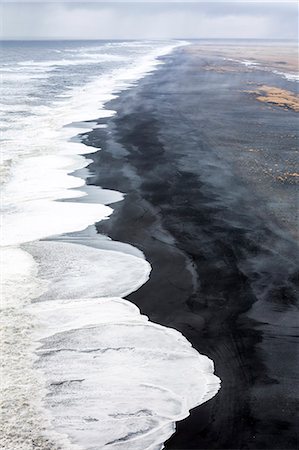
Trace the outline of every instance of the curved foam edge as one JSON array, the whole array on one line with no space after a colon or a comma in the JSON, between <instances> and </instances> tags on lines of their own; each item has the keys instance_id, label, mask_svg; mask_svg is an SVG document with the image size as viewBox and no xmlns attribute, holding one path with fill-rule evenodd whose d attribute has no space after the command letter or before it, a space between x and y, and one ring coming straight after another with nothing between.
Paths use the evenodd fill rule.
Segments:
<instances>
[{"instance_id":1,"label":"curved foam edge","mask_svg":"<svg viewBox=\"0 0 299 450\"><path fill-rule=\"evenodd\" d=\"M211 374L214 365L208 358L198 354L179 332L152 323L127 301L110 295L126 295L144 284L149 277L150 265L139 255L125 254L130 260L125 261L123 253L112 250L98 259L94 251L105 252L82 245L66 243L61 247L46 244L34 242L24 245L24 249L33 255L39 266L28 259L28 273L15 273L8 281L18 300L13 306L14 314L7 308L10 319L8 334L18 346L16 353L10 355L8 367L14 372L9 381L16 384L7 397L14 403L16 394L21 401L15 405L24 409L24 402L28 403L26 414L35 426L28 435L26 422L16 429L14 424L15 440L11 448L6 441L5 448L13 450L20 445L29 450L33 437L40 444L40 448L100 450L99 431L94 425L101 421L94 420L100 408L92 399L99 398L110 407L113 394L126 395L127 401L120 404L124 407L134 400L138 384L141 406L147 398L155 414L150 414L142 408L122 411L108 417L103 428L112 423L104 446L114 450L161 449L165 440L173 434L175 427L174 422L189 415L189 409L204 401L211 396L210 380L212 376L216 387L218 378ZM88 162L77 156L97 151L78 142L65 142L78 128L67 127L60 129L61 123L66 117L73 122L84 120L90 113L90 103L84 90L75 92L66 108L61 105L41 118L39 130L32 129L27 138L33 156L36 149L34 141L40 146L55 140L55 155L48 157L48 167L59 175L59 165L63 166L58 188L54 193L51 177L43 177L46 182L43 186L42 197L36 196L32 202L25 202L17 184L10 185L10 199L19 202L14 221L23 226L15 228L12 218L7 218L3 245L12 246L61 233L80 230L96 221L107 219L113 210L105 205L52 201L56 199L79 197L85 194L79 189L84 183L71 175L71 170L82 170ZM121 72L115 74L115 82L111 84L109 79L96 80L87 86L91 93L106 90L99 100L103 104L116 96L111 91L126 89L160 63L155 58L170 51L175 45L144 58L144 63L125 74ZM100 110L97 103L92 111L95 117L110 117L115 111ZM177 373L175 365L180 362L181 382L175 377L169 390L169 375ZM14 281L25 286L26 298L12 286ZM115 274L103 269L105 257L115 270ZM29 167L32 162L45 164L44 157L34 160L28 153ZM103 344L104 334L106 338L105 348L92 348L92 342ZM125 348L117 346L120 336L130 344ZM38 350L31 339L33 333L41 341ZM95 265L104 276L100 283L97 279ZM26 306L32 297L39 297L36 305ZM17 145L24 145L24 136L18 135ZM34 194L33 186L26 184L29 195ZM80 107L72 109L71 103L75 98ZM38 357L32 369L34 350ZM137 376L137 384L132 384L131 376ZM88 407L87 415L82 416L83 407ZM121 193L111 193L119 201ZM76 376L89 376L88 382ZM118 370L123 370L125 377L119 377ZM19 165L19 173L22 178L23 165ZM67 263L67 271L58 261ZM44 395L45 404L41 406L41 395ZM61 216L58 222L51 221L56 216ZM50 153L54 150L46 146L45 151ZM202 389L194 395L194 387ZM188 402L187 398L191 391L192 399ZM47 380L46 388L42 384L43 379ZM56 152L62 158L58 163ZM84 256L78 262L78 253ZM53 129L47 127L52 120ZM115 347L110 343L116 338ZM77 278L79 285L72 283ZM79 281L76 273L79 268ZM72 266L71 261L78 263Z\"/></svg>"},{"instance_id":2,"label":"curved foam edge","mask_svg":"<svg viewBox=\"0 0 299 450\"><path fill-rule=\"evenodd\" d=\"M86 132L86 124L82 124L88 116L93 120L113 116L116 112L103 107L107 102L117 97L121 91L127 89L140 79L154 70L161 63L157 58L168 53L183 43L177 43L157 47L142 55L134 61L95 77L82 86L76 86L68 90L67 97L64 101L52 102L51 107L41 105L34 108L34 123L31 116L19 119L17 133L15 126L6 132L2 152L7 162L3 168L6 182L3 193L3 221L1 225L1 246L16 245L62 233L82 230L91 224L106 218L111 214L112 210L106 206L97 204L62 202L56 200L82 197L86 194L78 189L86 183L83 178L73 176L72 171L85 168L89 160L79 156L99 151L97 149L86 145L78 139L69 140L81 131ZM104 203L121 199L118 192L102 192ZM15 148L23 150L15 155ZM9 156L14 154L14 160ZM9 112L13 106L9 105ZM21 106L16 104L17 110ZM38 61L37 65L44 64Z\"/></svg>"},{"instance_id":3,"label":"curved foam edge","mask_svg":"<svg viewBox=\"0 0 299 450\"><path fill-rule=\"evenodd\" d=\"M39 264L39 275L47 284L47 292L43 293L37 300L41 301L54 299L71 298L100 297L123 297L138 289L148 280L151 269L150 265L145 259L135 256L116 251L99 249L78 244L56 241L37 241L21 246L32 255Z\"/></svg>"},{"instance_id":4,"label":"curved foam edge","mask_svg":"<svg viewBox=\"0 0 299 450\"><path fill-rule=\"evenodd\" d=\"M140 250L130 244L112 240L111 238L105 235L98 234L94 226L90 226L87 228L78 234L79 233L69 233L49 238L46 240L52 240L73 243L84 245L90 247L96 248L104 250L110 250L132 255L146 260L144 253Z\"/></svg>"},{"instance_id":5,"label":"curved foam edge","mask_svg":"<svg viewBox=\"0 0 299 450\"><path fill-rule=\"evenodd\" d=\"M122 298L89 298L52 300L36 303L28 308L30 313L35 315L40 326L36 338L40 339L40 345L37 351L39 358L36 364L47 381L46 407L51 410L53 426L58 432L69 436L71 441L85 449L91 450L108 448L120 450L160 449L175 430L175 422L188 417L190 409L205 402L216 394L220 386L220 380L213 374L214 366L210 359L196 351L180 332L149 322L147 317L140 315L139 308Z\"/></svg>"},{"instance_id":6,"label":"curved foam edge","mask_svg":"<svg viewBox=\"0 0 299 450\"><path fill-rule=\"evenodd\" d=\"M122 450L159 449L174 431L175 422L189 416L189 410L213 397L219 389L220 381L213 373L214 365L210 359L196 351L180 332L149 321L147 317L141 314L138 307L119 296L133 291L146 282L151 269L150 264L143 258L115 251L104 250L67 242L53 241L27 243L23 247L38 261L40 274L47 288L44 294L25 309L36 318L35 339L39 343L36 366L46 381L47 394L44 407L52 414L52 425L58 433L69 436L70 440L80 447L90 450L109 449ZM112 297L109 292L118 294Z\"/></svg>"}]
</instances>

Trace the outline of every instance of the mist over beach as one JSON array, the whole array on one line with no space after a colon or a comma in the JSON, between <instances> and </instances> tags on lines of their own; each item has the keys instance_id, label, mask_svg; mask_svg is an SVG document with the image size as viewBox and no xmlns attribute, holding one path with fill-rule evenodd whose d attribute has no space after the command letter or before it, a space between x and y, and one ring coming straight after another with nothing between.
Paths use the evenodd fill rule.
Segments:
<instances>
[{"instance_id":1,"label":"mist over beach","mask_svg":"<svg viewBox=\"0 0 299 450\"><path fill-rule=\"evenodd\" d=\"M44 3L3 3L1 54L1 238L2 328L1 447L5 450L113 450L210 449L295 450L298 445L296 410L298 395L294 386L298 378L298 165L298 65L297 10L294 3L226 2L211 3L134 2L106 3L100 1L89 5L78 2Z\"/></svg>"}]
</instances>

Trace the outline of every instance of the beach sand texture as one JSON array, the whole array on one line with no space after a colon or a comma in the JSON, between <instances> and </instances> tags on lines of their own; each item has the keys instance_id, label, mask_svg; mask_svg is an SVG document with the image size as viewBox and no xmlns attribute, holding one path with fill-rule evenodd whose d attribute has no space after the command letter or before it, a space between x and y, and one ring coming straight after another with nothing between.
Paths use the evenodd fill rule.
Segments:
<instances>
[{"instance_id":1,"label":"beach sand texture","mask_svg":"<svg viewBox=\"0 0 299 450\"><path fill-rule=\"evenodd\" d=\"M180 330L200 353L208 354L215 361L215 369L222 381L222 387L216 397L201 407L191 411L189 419L177 424L177 432L166 444L166 449L293 449L297 446L295 412L296 396L293 382L297 369L294 332L298 282L298 248L295 238L298 234L298 195L293 178L283 174L297 174L298 142L297 117L294 111L259 102L247 93L248 85L277 86L284 91L292 91L294 83L268 70L250 69L240 64L234 66L235 74L221 70L225 62L206 46L203 55L196 44L179 50L164 58L165 65L109 105L118 112L114 118L101 121L108 129L96 129L88 135L88 145L101 147L101 151L94 154L89 183L126 192L125 199L116 205L110 220L97 224L98 232L134 245L143 251L153 268L149 281L128 298L154 321ZM268 59L275 59L275 48Z\"/></svg>"}]
</instances>

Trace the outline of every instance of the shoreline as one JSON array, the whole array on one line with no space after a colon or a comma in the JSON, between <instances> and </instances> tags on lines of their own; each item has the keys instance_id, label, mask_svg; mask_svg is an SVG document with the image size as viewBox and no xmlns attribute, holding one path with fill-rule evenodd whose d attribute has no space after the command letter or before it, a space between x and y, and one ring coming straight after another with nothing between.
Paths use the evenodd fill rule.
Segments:
<instances>
[{"instance_id":1,"label":"shoreline","mask_svg":"<svg viewBox=\"0 0 299 450\"><path fill-rule=\"evenodd\" d=\"M89 167L93 174L87 183L126 192L124 200L113 205L114 212L109 220L97 224L97 231L114 239L134 245L142 251L153 268L150 280L137 291L127 297L152 321L180 330L197 350L214 360L216 372L222 380L222 388L214 399L190 412L190 417L177 425L177 431L166 445L166 449L242 448L295 449L294 403L289 394L292 382L283 371L282 363L293 358L292 348L287 345L289 326L279 338L275 324L292 314L294 303L296 248L288 228L283 230L269 211L264 211L263 199L246 177L246 168L236 176L240 161L232 151L223 156L212 149L213 121L223 116L217 105L217 92L205 92L206 73L200 69L200 59L182 50L178 50L163 60L167 63L110 103L117 112L115 117L98 122L107 125L108 129L97 129L87 134L87 145L102 148L99 152L88 156L94 161ZM238 83L234 78L230 120L236 117L240 95L250 122L253 110L265 118L270 114L289 132L281 115L287 112L260 110L260 106L237 91ZM276 342L269 359L269 344L266 339L270 325ZM230 128L225 146L236 147L237 139ZM214 73L210 79L214 84L219 82L219 77L228 77L222 73ZM286 300L287 304L279 317L275 308ZM275 410L277 401L287 410L283 413ZM265 73L256 75L258 80L275 75ZM253 144L249 129L245 134L248 144ZM216 132L216 148L222 132L224 127ZM267 319L267 324L260 320L260 310ZM203 110L199 110L193 97L202 104ZM266 279L271 289L263 289ZM198 164L197 152L199 146L201 158ZM280 264L279 283L275 281ZM237 131L244 132L242 122ZM200 172L196 172L194 164L199 166ZM233 171L229 164L233 158ZM269 415L269 407L274 409ZM265 183L260 188L265 190Z\"/></svg>"},{"instance_id":2,"label":"shoreline","mask_svg":"<svg viewBox=\"0 0 299 450\"><path fill-rule=\"evenodd\" d=\"M7 380L14 388L4 385L4 446L14 449L20 445L28 446L77 448L78 441L84 446L120 446L134 435L133 446L137 435L137 448L142 439L159 443L171 436L174 422L182 417L176 410L178 399L182 400L182 415L186 416L193 403L216 392L219 380L213 374L213 363L196 352L180 334L150 323L133 304L117 298L132 292L147 280L149 265L138 250L125 244L106 242L103 249L94 242L89 247L72 243L68 236L82 236L96 221L106 219L113 210L106 205L122 199L122 193L90 188L82 198L89 159L87 147L77 137L67 140L75 133L83 133L97 124L93 121L79 122L89 113L109 117L114 113L103 108L106 102L134 84L157 65L157 55L167 53L171 47L157 46L153 52L147 53L138 61L88 83L82 89L73 87L70 99L53 109L48 108L42 118L54 119L49 128L44 120L38 125L45 133L39 134L39 128L30 127L20 136L40 136L29 141L57 144L56 154L30 154L20 162L6 194L11 193L14 203L25 206L13 214L7 214L9 220L5 227L4 243L7 248L5 265L7 270L5 282L8 288L4 341L6 345ZM148 364L143 355L149 352L152 357L152 365L145 370L146 381L153 381L143 390L138 376L129 382L126 370ZM186 371L186 364L192 366L186 377L173 378L169 384L162 371L169 353L173 374ZM163 420L163 404L168 406L169 419L163 428L164 435L152 433L148 438L147 431ZM114 396L116 405L98 389L104 385L97 380L99 372L106 383L106 392L116 383L120 392ZM119 331L123 327L127 332L124 337L131 343L132 354L135 350L139 357L128 359L130 348L118 347ZM108 355L114 352L119 356L114 359L116 367L123 372L112 382L108 373L115 372ZM6 405L13 405L15 417L25 407L26 417L19 427L11 418L11 408ZM155 385L161 386L161 402L156 409L150 402L155 399ZM107 327L116 327L118 331L111 332L112 337L103 344L102 335ZM153 344L155 330L160 336L159 343L166 353L163 361L157 345ZM93 346L89 362L85 355L84 345ZM124 416L126 425L118 429L118 414ZM101 399L102 407L93 409L93 398ZM97 327L99 343L92 342L93 329ZM204 379L201 385L197 385L193 378L198 374ZM134 402L135 395L140 397L140 414L138 414L138 402ZM68 117L72 123L64 127L63 119ZM111 409L111 414L106 415L105 400ZM111 420L111 430L106 435L106 425ZM140 340L133 334L139 326ZM129 423L137 411L138 421ZM95 362L92 352L99 353ZM89 413L96 416L89 422ZM92 100L92 92L98 92ZM183 400L190 396L188 404ZM143 410L145 403L149 410ZM151 407L157 414L151 414ZM22 371L14 369L22 366ZM37 187L33 192L34 181Z\"/></svg>"}]
</instances>

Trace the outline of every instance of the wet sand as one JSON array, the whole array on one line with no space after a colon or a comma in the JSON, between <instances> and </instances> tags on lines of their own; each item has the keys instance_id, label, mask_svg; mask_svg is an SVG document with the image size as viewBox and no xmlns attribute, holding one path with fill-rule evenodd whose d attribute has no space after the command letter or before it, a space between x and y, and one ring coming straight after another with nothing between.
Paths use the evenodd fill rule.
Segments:
<instances>
[{"instance_id":1,"label":"wet sand","mask_svg":"<svg viewBox=\"0 0 299 450\"><path fill-rule=\"evenodd\" d=\"M298 365L296 349L296 303L298 296L298 247L295 241L298 231L297 190L293 180L278 178L285 173L297 173L295 167L298 156L297 116L294 111L264 104L244 92L249 83L277 86L290 91L291 83L269 72L259 71L227 73L220 70L206 71L207 64L221 68L222 61L212 55L199 55L187 46L164 58L165 65L107 106L117 111L116 117L103 120L107 128L99 128L88 134L86 143L102 150L88 156L94 161L89 167L92 174L87 183L126 192L125 200L113 205L114 213L110 219L97 224L97 231L119 241L132 244L144 252L153 269L150 279L143 287L128 297L153 321L180 330L197 350L213 359L216 373L222 380L222 387L216 397L192 411L190 417L177 425L177 431L166 445L166 449L296 449L296 392L294 387Z\"/></svg>"}]
</instances>

